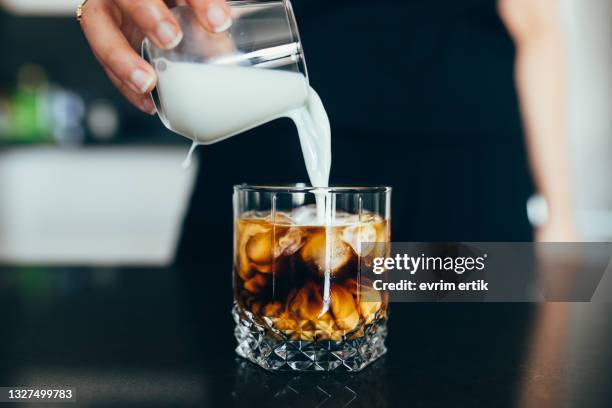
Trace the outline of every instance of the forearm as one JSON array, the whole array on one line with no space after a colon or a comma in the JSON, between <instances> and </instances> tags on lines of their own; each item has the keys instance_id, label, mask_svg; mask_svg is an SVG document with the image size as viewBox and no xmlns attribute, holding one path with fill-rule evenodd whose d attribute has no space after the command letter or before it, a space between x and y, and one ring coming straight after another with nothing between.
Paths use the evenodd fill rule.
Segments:
<instances>
[{"instance_id":1,"label":"forearm","mask_svg":"<svg viewBox=\"0 0 612 408\"><path fill-rule=\"evenodd\" d=\"M548 207L548 226L554 226L544 238L569 239L573 233L571 181L568 139L568 125L566 109L567 97L566 89L567 79L567 67L564 38L560 25L559 0L498 0L498 7L500 16L514 41L516 48L515 77L531 169L537 192L545 197Z\"/></svg>"},{"instance_id":2,"label":"forearm","mask_svg":"<svg viewBox=\"0 0 612 408\"><path fill-rule=\"evenodd\" d=\"M536 189L547 201L550 220L570 220L572 216L571 178L569 164L568 129L566 107L567 100L566 87L567 70L564 45L560 31L552 29L523 39L517 43L516 66L516 85L519 98L525 133L530 165Z\"/></svg>"}]
</instances>

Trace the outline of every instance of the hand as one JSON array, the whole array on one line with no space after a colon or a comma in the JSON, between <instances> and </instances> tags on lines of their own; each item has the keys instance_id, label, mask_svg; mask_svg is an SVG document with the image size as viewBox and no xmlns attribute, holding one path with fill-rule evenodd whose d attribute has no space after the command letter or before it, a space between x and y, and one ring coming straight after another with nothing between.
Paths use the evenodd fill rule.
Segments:
<instances>
[{"instance_id":1,"label":"hand","mask_svg":"<svg viewBox=\"0 0 612 408\"><path fill-rule=\"evenodd\" d=\"M155 70L136 52L145 36L161 49L172 49L182 40L181 29L164 1L160 0L89 0L83 8L81 26L94 54L113 83L131 103L143 111L152 114L156 111L149 95L156 82ZM176 0L168 5L188 4L192 7L199 21L205 29L211 32L223 32L231 26L230 10L224 0Z\"/></svg>"}]
</instances>

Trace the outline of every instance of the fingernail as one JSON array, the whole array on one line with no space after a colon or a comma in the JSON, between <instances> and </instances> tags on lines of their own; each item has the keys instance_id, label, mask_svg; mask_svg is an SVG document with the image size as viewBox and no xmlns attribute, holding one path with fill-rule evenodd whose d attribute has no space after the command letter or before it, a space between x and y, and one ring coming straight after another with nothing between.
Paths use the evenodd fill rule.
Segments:
<instances>
[{"instance_id":1,"label":"fingernail","mask_svg":"<svg viewBox=\"0 0 612 408\"><path fill-rule=\"evenodd\" d=\"M232 19L231 18L222 7L216 4L211 4L208 8L206 17L214 32L218 33L226 30L231 27L232 23Z\"/></svg>"},{"instance_id":2,"label":"fingernail","mask_svg":"<svg viewBox=\"0 0 612 408\"><path fill-rule=\"evenodd\" d=\"M182 41L183 35L181 31L177 29L174 25L166 21L162 21L157 25L156 35L158 39L163 45L165 49L173 49Z\"/></svg>"},{"instance_id":3,"label":"fingernail","mask_svg":"<svg viewBox=\"0 0 612 408\"><path fill-rule=\"evenodd\" d=\"M136 69L132 71L130 79L132 85L135 91L140 93L144 93L153 85L154 79L152 75L143 70L139 69Z\"/></svg>"},{"instance_id":4,"label":"fingernail","mask_svg":"<svg viewBox=\"0 0 612 408\"><path fill-rule=\"evenodd\" d=\"M143 101L142 106L143 110L150 114L150 115L154 115L156 113L156 109L155 106L150 98L151 97L146 97Z\"/></svg>"}]
</instances>

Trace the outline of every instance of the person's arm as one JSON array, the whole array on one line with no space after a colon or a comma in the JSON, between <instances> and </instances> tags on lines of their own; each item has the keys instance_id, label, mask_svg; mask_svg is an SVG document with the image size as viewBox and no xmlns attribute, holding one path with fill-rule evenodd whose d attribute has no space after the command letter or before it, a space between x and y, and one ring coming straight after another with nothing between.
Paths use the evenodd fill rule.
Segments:
<instances>
[{"instance_id":1,"label":"person's arm","mask_svg":"<svg viewBox=\"0 0 612 408\"><path fill-rule=\"evenodd\" d=\"M566 108L567 98L566 94L567 70L564 39L559 20L559 0L498 0L498 9L501 18L514 41L516 48L515 78L522 116L531 168L537 192L545 198L548 205L548 221L536 231L536 241L569 241L576 240L573 224L572 200L568 145L568 130Z\"/></svg>"}]
</instances>

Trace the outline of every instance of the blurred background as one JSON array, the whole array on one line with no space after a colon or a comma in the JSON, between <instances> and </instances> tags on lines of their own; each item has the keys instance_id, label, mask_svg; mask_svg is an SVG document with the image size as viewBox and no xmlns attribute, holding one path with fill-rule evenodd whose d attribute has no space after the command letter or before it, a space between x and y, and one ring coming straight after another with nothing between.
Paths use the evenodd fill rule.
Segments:
<instances>
[{"instance_id":1,"label":"blurred background","mask_svg":"<svg viewBox=\"0 0 612 408\"><path fill-rule=\"evenodd\" d=\"M195 172L195 166L189 171L182 170L180 166L188 147L187 139L170 133L157 118L143 114L130 106L110 83L92 54L74 17L79 0L47 0L5 1L0 2L0 38L5 45L0 66L0 262L37 264L42 263L84 264L97 263L122 264L163 264L171 261Z\"/></svg>"},{"instance_id":2,"label":"blurred background","mask_svg":"<svg viewBox=\"0 0 612 408\"><path fill-rule=\"evenodd\" d=\"M180 164L188 148L188 140L167 131L156 117L144 115L128 105L107 79L93 57L73 16L79 0L0 0L0 39L4 45L0 65L0 262L14 264L122 264L159 265L169 263L172 259L181 223L194 180L197 165L184 172ZM563 0L563 26L567 35L570 64L570 116L573 180L576 202L575 220L584 240L612 240L612 118L612 6L611 0ZM528 208L531 218L536 220L543 215L535 199Z\"/></svg>"}]
</instances>

